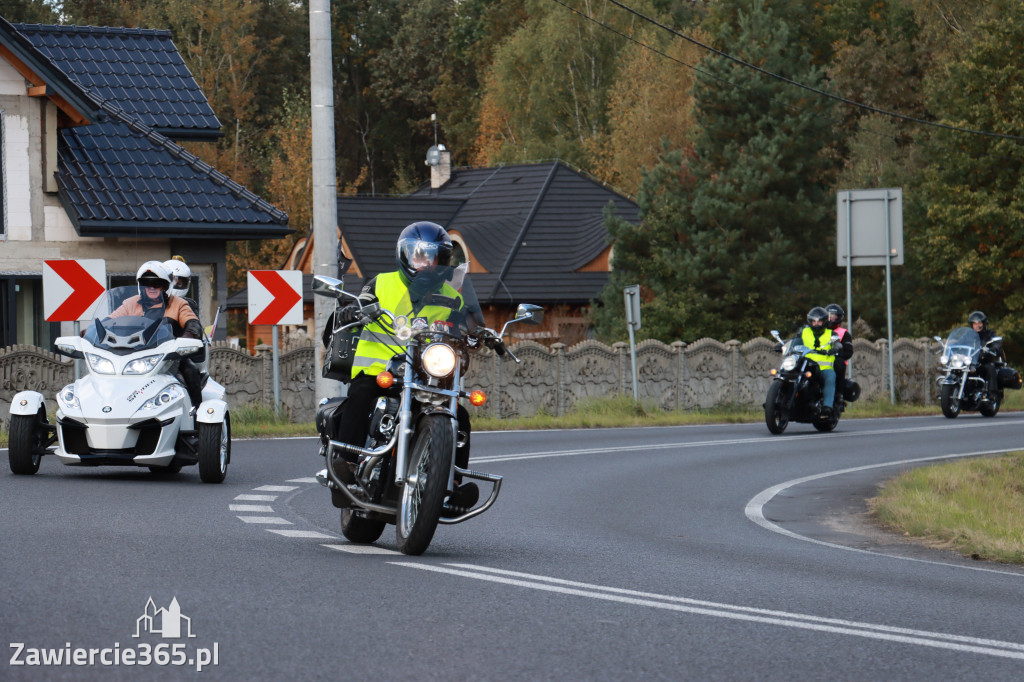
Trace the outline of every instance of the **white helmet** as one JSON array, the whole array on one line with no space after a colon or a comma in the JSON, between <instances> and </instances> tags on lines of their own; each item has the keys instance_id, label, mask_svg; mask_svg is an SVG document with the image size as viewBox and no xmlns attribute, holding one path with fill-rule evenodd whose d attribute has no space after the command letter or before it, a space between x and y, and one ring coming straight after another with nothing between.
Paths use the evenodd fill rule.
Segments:
<instances>
[{"instance_id":1,"label":"white helmet","mask_svg":"<svg viewBox=\"0 0 1024 682\"><path fill-rule=\"evenodd\" d=\"M164 263L157 261L146 261L139 269L137 273L137 278L140 288L140 296L142 286L160 286L165 292L171 287L171 275Z\"/></svg>"},{"instance_id":2,"label":"white helmet","mask_svg":"<svg viewBox=\"0 0 1024 682\"><path fill-rule=\"evenodd\" d=\"M164 264L170 274L171 282L169 294L181 297L186 297L191 283L191 271L187 264L182 260L175 258L164 262Z\"/></svg>"}]
</instances>

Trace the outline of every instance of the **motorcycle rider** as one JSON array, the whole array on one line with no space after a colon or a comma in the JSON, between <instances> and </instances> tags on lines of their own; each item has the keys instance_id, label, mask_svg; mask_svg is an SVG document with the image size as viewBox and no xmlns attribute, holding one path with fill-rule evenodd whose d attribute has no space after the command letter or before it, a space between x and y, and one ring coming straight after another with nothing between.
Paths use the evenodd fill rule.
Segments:
<instances>
[{"instance_id":1,"label":"motorcycle rider","mask_svg":"<svg viewBox=\"0 0 1024 682\"><path fill-rule=\"evenodd\" d=\"M986 380L987 391L980 402L987 403L994 401L998 388L998 364L1004 359L1001 343L996 343L984 350L979 360L978 373ZM968 321L973 330L978 333L983 348L997 334L987 326L987 316L980 309L970 313Z\"/></svg>"},{"instance_id":2,"label":"motorcycle rider","mask_svg":"<svg viewBox=\"0 0 1024 682\"><path fill-rule=\"evenodd\" d=\"M162 317L170 319L175 337L201 339L202 335L201 325L195 313L184 299L167 294L171 287L171 275L164 263L157 261L147 261L138 270L136 279L138 284L139 294L126 299L109 317L114 318L124 316L141 316L156 320ZM190 358L182 358L178 365L194 411L202 401L201 392L201 379L199 371Z\"/></svg>"},{"instance_id":3,"label":"motorcycle rider","mask_svg":"<svg viewBox=\"0 0 1024 682\"><path fill-rule=\"evenodd\" d=\"M452 241L443 227L433 222L417 221L404 228L397 241L395 251L397 270L379 274L365 284L358 298L363 307L375 303L399 316L405 316L413 329L440 326L466 330L466 307L462 293L448 283L447 277L451 272ZM397 385L385 390L376 384L376 375L385 370L391 357L404 350L405 344L378 322L364 325L356 349L347 398L343 406L336 439L362 448L367 438L370 418L380 396L399 397L401 392ZM458 429L464 436L456 448L455 461L458 467L467 468L469 456L470 425L468 413L460 403L457 408ZM452 507L470 507L478 500L479 490L473 482L457 486L449 502ZM359 306L353 303L337 311L339 324L349 324L359 319ZM335 321L332 314L325 327L323 341L327 347ZM337 473L347 483L352 481L352 471L343 465ZM357 461L357 455L345 453L346 460L352 465Z\"/></svg>"},{"instance_id":4,"label":"motorcycle rider","mask_svg":"<svg viewBox=\"0 0 1024 682\"><path fill-rule=\"evenodd\" d=\"M191 284L191 270L184 260L180 255L175 255L171 259L164 262L172 278L169 294L181 298L187 302L194 313L199 317L199 311L197 302L192 298L187 297Z\"/></svg>"},{"instance_id":5,"label":"motorcycle rider","mask_svg":"<svg viewBox=\"0 0 1024 682\"><path fill-rule=\"evenodd\" d=\"M818 364L823 382L823 404L821 416L830 418L834 403L836 384L836 373L833 368L834 360L833 342L835 338L827 323L829 315L824 308L817 306L808 311L806 318L808 324L801 330L801 343L814 351L806 356Z\"/></svg>"},{"instance_id":6,"label":"motorcycle rider","mask_svg":"<svg viewBox=\"0 0 1024 682\"><path fill-rule=\"evenodd\" d=\"M845 315L843 308L838 303L830 303L824 308L828 314L828 326L832 331L833 335L842 343L841 348L836 354L837 360L834 364L836 383L836 400L845 401L844 394L846 383L846 373L848 364L853 352L853 340L851 332L847 329L841 326Z\"/></svg>"}]
</instances>

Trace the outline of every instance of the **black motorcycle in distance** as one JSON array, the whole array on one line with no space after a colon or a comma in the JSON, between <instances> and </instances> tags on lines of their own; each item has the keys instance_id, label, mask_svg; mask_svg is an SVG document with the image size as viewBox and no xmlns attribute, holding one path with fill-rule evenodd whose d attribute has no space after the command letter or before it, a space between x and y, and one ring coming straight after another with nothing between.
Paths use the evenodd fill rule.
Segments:
<instances>
[{"instance_id":1,"label":"black motorcycle in distance","mask_svg":"<svg viewBox=\"0 0 1024 682\"><path fill-rule=\"evenodd\" d=\"M1020 374L1012 368L1005 365L1000 352L1002 337L995 336L983 345L978 334L973 328L965 326L954 329L944 343L939 362L943 373L937 380L940 386L940 405L944 416L951 419L955 418L964 410L972 411L977 410L983 417L994 417L998 412L1004 397L1004 389L1020 390L1022 384ZM996 366L998 388L991 400L984 400L988 388L986 379L979 372L980 365L987 361ZM943 343L942 337L934 336L935 341Z\"/></svg>"},{"instance_id":2,"label":"black motorcycle in distance","mask_svg":"<svg viewBox=\"0 0 1024 682\"><path fill-rule=\"evenodd\" d=\"M763 405L766 425L772 434L782 434L790 422L811 423L818 431L829 432L835 429L845 408L845 404L856 400L859 395L859 385L847 379L845 387L837 387L833 408L828 416L822 414L823 400L823 381L818 363L807 356L815 351L802 344L802 338L797 337L784 341L777 330L772 330L771 335L778 341L783 357L779 368L770 370L773 378ZM833 353L840 345L837 338L828 352Z\"/></svg>"}]
</instances>

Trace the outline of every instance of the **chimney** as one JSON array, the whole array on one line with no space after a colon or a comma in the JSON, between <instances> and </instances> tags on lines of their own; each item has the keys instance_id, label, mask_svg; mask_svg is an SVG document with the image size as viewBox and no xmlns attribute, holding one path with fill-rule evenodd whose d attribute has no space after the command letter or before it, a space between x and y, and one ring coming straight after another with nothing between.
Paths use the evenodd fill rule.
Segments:
<instances>
[{"instance_id":1,"label":"chimney","mask_svg":"<svg viewBox=\"0 0 1024 682\"><path fill-rule=\"evenodd\" d=\"M426 163L431 169L431 189L439 189L451 179L451 154L443 144L433 145L428 151Z\"/></svg>"}]
</instances>

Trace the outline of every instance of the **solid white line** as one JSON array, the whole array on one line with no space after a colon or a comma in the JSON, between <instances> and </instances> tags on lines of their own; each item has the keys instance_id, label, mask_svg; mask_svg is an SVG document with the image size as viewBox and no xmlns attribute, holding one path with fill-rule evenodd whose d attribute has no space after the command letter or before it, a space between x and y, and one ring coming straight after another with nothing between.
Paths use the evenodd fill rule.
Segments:
<instances>
[{"instance_id":1,"label":"solid white line","mask_svg":"<svg viewBox=\"0 0 1024 682\"><path fill-rule=\"evenodd\" d=\"M401 555L397 551L371 545L345 544L322 544L321 546L335 550L353 554L368 555Z\"/></svg>"},{"instance_id":2,"label":"solid white line","mask_svg":"<svg viewBox=\"0 0 1024 682\"><path fill-rule=\"evenodd\" d=\"M292 522L280 517L256 516L236 516L241 520L247 523L275 525L292 525Z\"/></svg>"},{"instance_id":3,"label":"solid white line","mask_svg":"<svg viewBox=\"0 0 1024 682\"><path fill-rule=\"evenodd\" d=\"M782 612L762 610L631 591L475 566L466 566L467 570L405 562L388 562L396 565L537 590L673 611L816 631L850 635L873 639L1024 660L1024 644L907 629Z\"/></svg>"},{"instance_id":4,"label":"solid white line","mask_svg":"<svg viewBox=\"0 0 1024 682\"><path fill-rule=\"evenodd\" d=\"M276 500L278 496L276 495L263 495L241 494L233 498L238 501L250 501L255 502L260 501L271 502Z\"/></svg>"},{"instance_id":5,"label":"solid white line","mask_svg":"<svg viewBox=\"0 0 1024 682\"><path fill-rule=\"evenodd\" d=\"M541 452L512 453L503 455L476 457L472 460L473 464L555 457L672 449L701 448L728 445L757 444L779 438L767 433L761 436L747 438L695 441L686 441L674 443L655 444L639 443L632 445L609 448L594 448ZM988 420L979 423L932 425L899 429L881 429L866 431L799 434L800 440L829 439L882 435L905 434L927 431L979 428L990 428L994 426L1009 426L1020 428L1020 420L995 422Z\"/></svg>"},{"instance_id":6,"label":"solid white line","mask_svg":"<svg viewBox=\"0 0 1024 682\"><path fill-rule=\"evenodd\" d=\"M289 492L298 489L298 486L285 486L269 485L265 485L252 489L256 491L271 492Z\"/></svg>"},{"instance_id":7,"label":"solid white line","mask_svg":"<svg viewBox=\"0 0 1024 682\"><path fill-rule=\"evenodd\" d=\"M302 530L285 530L269 529L266 531L287 537L302 538L333 539L337 539L335 536L314 531Z\"/></svg>"},{"instance_id":8,"label":"solid white line","mask_svg":"<svg viewBox=\"0 0 1024 682\"><path fill-rule=\"evenodd\" d=\"M232 504L229 507L229 511L242 512L266 512L271 513L274 511L272 507L268 505L256 505Z\"/></svg>"},{"instance_id":9,"label":"solid white line","mask_svg":"<svg viewBox=\"0 0 1024 682\"><path fill-rule=\"evenodd\" d=\"M766 519L764 515L764 506L778 494L790 488L804 483L829 477L881 468L934 461L1001 454L1015 451L1021 448L1009 448L1005 449L972 452L894 461L833 471L790 480L763 490L748 502L745 508L745 514L749 520L773 532L792 538L828 547L876 556L923 563L1019 577L1024 577L1024 574L989 568L886 554L819 540L794 533Z\"/></svg>"}]
</instances>

